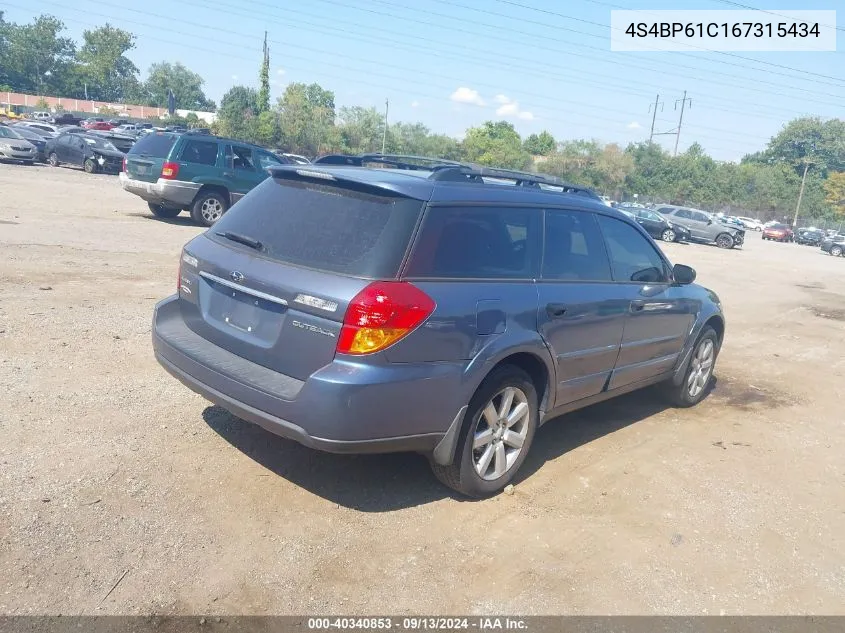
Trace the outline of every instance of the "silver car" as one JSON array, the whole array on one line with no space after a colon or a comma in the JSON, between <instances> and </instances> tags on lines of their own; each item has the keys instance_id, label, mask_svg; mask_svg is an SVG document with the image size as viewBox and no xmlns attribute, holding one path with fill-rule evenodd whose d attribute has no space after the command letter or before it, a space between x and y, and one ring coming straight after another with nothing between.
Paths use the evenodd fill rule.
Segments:
<instances>
[{"instance_id":1,"label":"silver car","mask_svg":"<svg viewBox=\"0 0 845 633\"><path fill-rule=\"evenodd\" d=\"M27 164L32 165L36 158L37 152L35 146L8 126L0 125L0 160L7 161L18 161Z\"/></svg>"},{"instance_id":2,"label":"silver car","mask_svg":"<svg viewBox=\"0 0 845 633\"><path fill-rule=\"evenodd\" d=\"M687 207L673 206L662 206L656 210L674 224L684 226L689 229L692 240L701 242L714 243L721 248L730 249L744 244L745 231L737 227L723 222L711 214L704 211Z\"/></svg>"}]
</instances>

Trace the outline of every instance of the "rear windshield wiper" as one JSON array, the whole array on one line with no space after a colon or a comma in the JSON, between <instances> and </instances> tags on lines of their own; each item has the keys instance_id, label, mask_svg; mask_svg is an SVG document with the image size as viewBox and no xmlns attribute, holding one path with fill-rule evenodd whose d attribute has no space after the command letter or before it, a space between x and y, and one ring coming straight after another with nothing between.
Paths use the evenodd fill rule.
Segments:
<instances>
[{"instance_id":1,"label":"rear windshield wiper","mask_svg":"<svg viewBox=\"0 0 845 633\"><path fill-rule=\"evenodd\" d=\"M224 232L218 232L215 234L230 240L247 246L257 250L262 250L263 246L262 242L254 238L238 233L226 231Z\"/></svg>"}]
</instances>

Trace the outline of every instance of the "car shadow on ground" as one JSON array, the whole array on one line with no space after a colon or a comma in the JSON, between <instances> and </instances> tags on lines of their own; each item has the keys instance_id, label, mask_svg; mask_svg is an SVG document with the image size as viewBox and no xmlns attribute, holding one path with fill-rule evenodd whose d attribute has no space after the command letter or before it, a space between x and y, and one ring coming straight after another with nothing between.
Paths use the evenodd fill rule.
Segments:
<instances>
[{"instance_id":1,"label":"car shadow on ground","mask_svg":"<svg viewBox=\"0 0 845 633\"><path fill-rule=\"evenodd\" d=\"M212 429L233 446L275 474L315 494L339 505L364 512L387 512L420 505L447 498L463 501L471 501L440 484L431 473L426 457L413 453L373 455L339 455L316 451L280 437L232 415L220 406L210 406L203 411L203 419ZM514 483L518 484L542 468L545 463L590 442L654 415L669 407L667 401L654 389L646 389L616 398L549 421L539 429L530 452ZM708 387L708 393L716 386L714 378Z\"/></svg>"},{"instance_id":2,"label":"car shadow on ground","mask_svg":"<svg viewBox=\"0 0 845 633\"><path fill-rule=\"evenodd\" d=\"M183 226L199 227L198 226L187 213L178 216L174 218L160 218L155 216L150 213L135 212L125 214L128 216L141 218L162 223Z\"/></svg>"}]
</instances>

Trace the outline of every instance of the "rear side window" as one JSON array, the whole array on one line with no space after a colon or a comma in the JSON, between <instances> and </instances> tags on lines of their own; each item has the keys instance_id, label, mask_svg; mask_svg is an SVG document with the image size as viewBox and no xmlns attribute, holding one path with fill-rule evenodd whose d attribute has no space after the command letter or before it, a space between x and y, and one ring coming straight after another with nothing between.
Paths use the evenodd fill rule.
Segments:
<instances>
[{"instance_id":1,"label":"rear side window","mask_svg":"<svg viewBox=\"0 0 845 633\"><path fill-rule=\"evenodd\" d=\"M141 155L154 158L167 158L171 149L175 143L177 137L169 134L148 134L138 140L132 148L130 152L132 154Z\"/></svg>"},{"instance_id":2,"label":"rear side window","mask_svg":"<svg viewBox=\"0 0 845 633\"><path fill-rule=\"evenodd\" d=\"M607 248L611 263L614 281L623 282L660 283L668 281L667 268L663 260L648 240L637 230L624 222L609 217L599 216L598 220Z\"/></svg>"},{"instance_id":3,"label":"rear side window","mask_svg":"<svg viewBox=\"0 0 845 633\"><path fill-rule=\"evenodd\" d=\"M697 220L695 221L706 223L710 221L710 217L702 213L698 212L694 212L690 215L692 215L692 219Z\"/></svg>"},{"instance_id":4,"label":"rear side window","mask_svg":"<svg viewBox=\"0 0 845 633\"><path fill-rule=\"evenodd\" d=\"M681 210L674 211L674 215L679 218L692 219L692 215L690 211L683 209L679 209Z\"/></svg>"},{"instance_id":5,"label":"rear side window","mask_svg":"<svg viewBox=\"0 0 845 633\"><path fill-rule=\"evenodd\" d=\"M407 277L427 278L526 279L535 277L539 262L539 249L535 246L539 237L541 213L538 209L468 207L432 207L428 211L406 272Z\"/></svg>"},{"instance_id":6,"label":"rear side window","mask_svg":"<svg viewBox=\"0 0 845 633\"><path fill-rule=\"evenodd\" d=\"M208 234L212 238L216 233L235 232L261 240L264 256L278 261L319 270L369 278L396 278L423 207L422 201L389 194L380 190L376 193L317 183L268 178L240 201L215 224Z\"/></svg>"},{"instance_id":7,"label":"rear side window","mask_svg":"<svg viewBox=\"0 0 845 633\"><path fill-rule=\"evenodd\" d=\"M181 153L181 160L188 162L212 166L217 162L218 147L217 143L205 141L190 140L185 143Z\"/></svg>"},{"instance_id":8,"label":"rear side window","mask_svg":"<svg viewBox=\"0 0 845 633\"><path fill-rule=\"evenodd\" d=\"M594 215L586 212L559 210L548 210L545 215L545 230L542 275L544 280L601 281L612 281L611 271L603 240Z\"/></svg>"}]
</instances>

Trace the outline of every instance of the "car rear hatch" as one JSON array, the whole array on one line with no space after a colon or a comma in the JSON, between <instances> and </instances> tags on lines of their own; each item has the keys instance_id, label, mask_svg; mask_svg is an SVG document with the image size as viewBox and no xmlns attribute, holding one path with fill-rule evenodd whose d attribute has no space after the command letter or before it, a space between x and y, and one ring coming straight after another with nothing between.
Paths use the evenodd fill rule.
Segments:
<instances>
[{"instance_id":1,"label":"car rear hatch","mask_svg":"<svg viewBox=\"0 0 845 633\"><path fill-rule=\"evenodd\" d=\"M396 279L425 202L360 182L345 182L300 178L292 171L266 180L246 196L212 228L186 245L179 274L179 297L182 319L193 333L238 356L302 381L334 359L346 309L352 299L375 279Z\"/></svg>"},{"instance_id":2,"label":"car rear hatch","mask_svg":"<svg viewBox=\"0 0 845 633\"><path fill-rule=\"evenodd\" d=\"M167 159L179 135L162 132L156 132L141 137L131 148L126 157L126 171L128 176L133 179L149 182L156 182L161 174L163 164Z\"/></svg>"}]
</instances>

